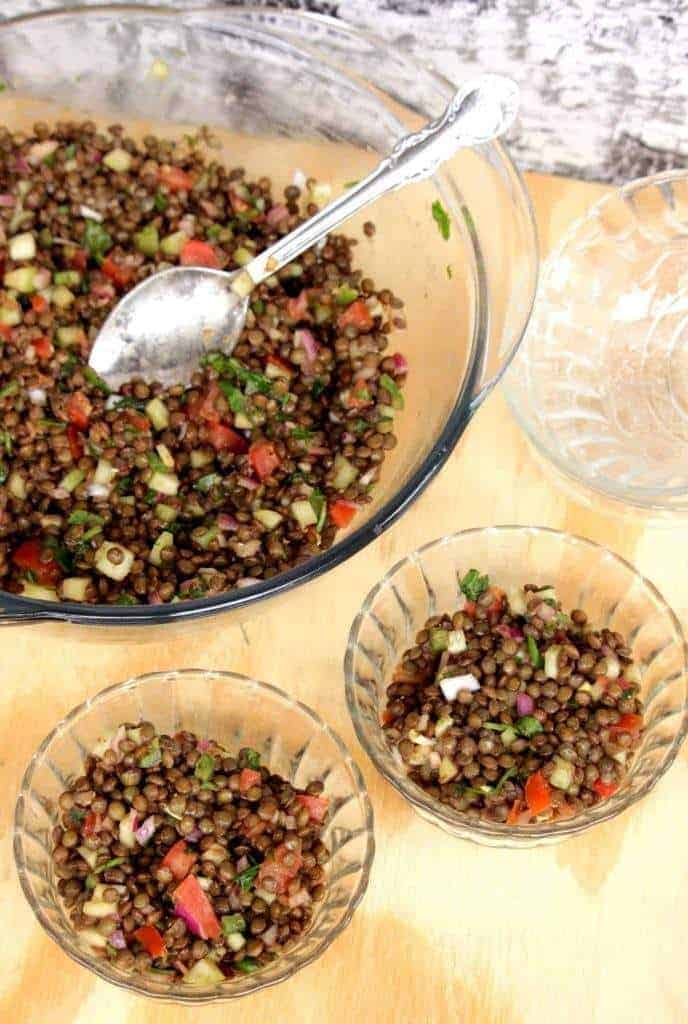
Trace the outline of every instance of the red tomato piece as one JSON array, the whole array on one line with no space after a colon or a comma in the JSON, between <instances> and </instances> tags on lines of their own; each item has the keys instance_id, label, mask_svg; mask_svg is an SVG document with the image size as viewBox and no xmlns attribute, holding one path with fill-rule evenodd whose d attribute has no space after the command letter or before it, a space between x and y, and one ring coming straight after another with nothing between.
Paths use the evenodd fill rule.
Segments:
<instances>
[{"instance_id":1,"label":"red tomato piece","mask_svg":"<svg viewBox=\"0 0 688 1024\"><path fill-rule=\"evenodd\" d=\"M338 327L354 326L360 331L366 331L372 328L374 321L372 316L364 300L358 299L349 305L338 317Z\"/></svg>"},{"instance_id":2,"label":"red tomato piece","mask_svg":"<svg viewBox=\"0 0 688 1024\"><path fill-rule=\"evenodd\" d=\"M244 454L248 449L248 442L243 436L232 428L220 423L211 423L208 428L208 438L212 446L218 451L228 451L238 454Z\"/></svg>"},{"instance_id":3,"label":"red tomato piece","mask_svg":"<svg viewBox=\"0 0 688 1024\"><path fill-rule=\"evenodd\" d=\"M201 393L198 397L187 404L186 411L189 419L193 421L201 419L211 423L219 423L220 415L216 407L216 401L221 393L219 386L216 381L212 381L209 385L205 392Z\"/></svg>"},{"instance_id":4,"label":"red tomato piece","mask_svg":"<svg viewBox=\"0 0 688 1024\"><path fill-rule=\"evenodd\" d=\"M221 933L221 927L207 896L194 875L188 875L175 890L172 895L176 911L200 938L207 940L215 940Z\"/></svg>"},{"instance_id":5,"label":"red tomato piece","mask_svg":"<svg viewBox=\"0 0 688 1024\"><path fill-rule=\"evenodd\" d=\"M262 480L270 477L273 473L281 464L281 460L275 449L274 445L268 441L259 441L251 446L249 453L249 459L252 467L258 477Z\"/></svg>"},{"instance_id":6,"label":"red tomato piece","mask_svg":"<svg viewBox=\"0 0 688 1024\"><path fill-rule=\"evenodd\" d=\"M316 796L308 794L298 794L296 798L301 805L308 810L310 820L317 823L322 823L326 817L329 806L329 799L322 796Z\"/></svg>"},{"instance_id":7,"label":"red tomato piece","mask_svg":"<svg viewBox=\"0 0 688 1024\"><path fill-rule=\"evenodd\" d=\"M298 297L288 299L286 306L287 316L291 319L299 321L306 318L308 314L308 289L303 289Z\"/></svg>"},{"instance_id":8,"label":"red tomato piece","mask_svg":"<svg viewBox=\"0 0 688 1024\"><path fill-rule=\"evenodd\" d=\"M48 337L42 335L31 342L38 358L42 360L51 358L54 353L54 346Z\"/></svg>"},{"instance_id":9,"label":"red tomato piece","mask_svg":"<svg viewBox=\"0 0 688 1024\"><path fill-rule=\"evenodd\" d=\"M84 393L80 391L76 391L71 394L68 399L66 405L66 410L69 421L79 430L84 430L88 427L92 410L92 404Z\"/></svg>"},{"instance_id":10,"label":"red tomato piece","mask_svg":"<svg viewBox=\"0 0 688 1024\"><path fill-rule=\"evenodd\" d=\"M292 850L282 844L274 850L274 859L262 861L257 878L257 886L260 887L267 878L275 881L277 894L283 894L287 889L289 884L297 875L303 863L303 858L299 851Z\"/></svg>"},{"instance_id":11,"label":"red tomato piece","mask_svg":"<svg viewBox=\"0 0 688 1024\"><path fill-rule=\"evenodd\" d=\"M246 212L251 209L250 203L237 194L234 189L229 189L228 193L233 212L238 213Z\"/></svg>"},{"instance_id":12,"label":"red tomato piece","mask_svg":"<svg viewBox=\"0 0 688 1024\"><path fill-rule=\"evenodd\" d=\"M42 315L48 310L49 306L47 299L44 296L36 294L31 296L31 306L33 311L38 315Z\"/></svg>"},{"instance_id":13,"label":"red tomato piece","mask_svg":"<svg viewBox=\"0 0 688 1024\"><path fill-rule=\"evenodd\" d=\"M191 869L196 860L196 854L188 850L185 840L179 840L168 850L161 862L161 866L169 868L174 878L180 881L186 877Z\"/></svg>"},{"instance_id":14,"label":"red tomato piece","mask_svg":"<svg viewBox=\"0 0 688 1024\"><path fill-rule=\"evenodd\" d=\"M14 329L9 325L5 324L0 324L0 337L8 341L13 335Z\"/></svg>"},{"instance_id":15,"label":"red tomato piece","mask_svg":"<svg viewBox=\"0 0 688 1024\"><path fill-rule=\"evenodd\" d=\"M145 925L133 931L133 937L143 945L147 953L155 959L166 955L166 947L160 932L153 926L149 925Z\"/></svg>"},{"instance_id":16,"label":"red tomato piece","mask_svg":"<svg viewBox=\"0 0 688 1024\"><path fill-rule=\"evenodd\" d=\"M83 249L78 248L71 251L67 261L70 268L80 271L84 271L87 265L88 255L87 251Z\"/></svg>"},{"instance_id":17,"label":"red tomato piece","mask_svg":"<svg viewBox=\"0 0 688 1024\"><path fill-rule=\"evenodd\" d=\"M295 372L294 367L276 355L271 354L267 356L266 365L267 376L282 376L286 378L292 378Z\"/></svg>"},{"instance_id":18,"label":"red tomato piece","mask_svg":"<svg viewBox=\"0 0 688 1024\"><path fill-rule=\"evenodd\" d=\"M620 719L609 728L610 736L613 736L621 732L626 732L636 736L641 731L643 724L643 719L640 714L626 713L621 716Z\"/></svg>"},{"instance_id":19,"label":"red tomato piece","mask_svg":"<svg viewBox=\"0 0 688 1024\"><path fill-rule=\"evenodd\" d=\"M171 191L186 191L190 190L193 184L193 179L191 175L182 169L178 167L170 165L162 165L159 170L158 175L159 181L167 187Z\"/></svg>"},{"instance_id":20,"label":"red tomato piece","mask_svg":"<svg viewBox=\"0 0 688 1024\"><path fill-rule=\"evenodd\" d=\"M329 515L333 523L340 528L344 528L348 526L354 517L360 507L353 502L343 499L337 499L329 508Z\"/></svg>"},{"instance_id":21,"label":"red tomato piece","mask_svg":"<svg viewBox=\"0 0 688 1024\"><path fill-rule=\"evenodd\" d=\"M241 793L247 792L251 787L260 783L262 777L260 772L249 768L243 768L240 774L239 781L239 788Z\"/></svg>"},{"instance_id":22,"label":"red tomato piece","mask_svg":"<svg viewBox=\"0 0 688 1024\"><path fill-rule=\"evenodd\" d=\"M114 259L107 257L103 262L101 266L102 273L110 279L117 287L124 288L131 282L134 276L134 268L132 267L117 263Z\"/></svg>"},{"instance_id":23,"label":"red tomato piece","mask_svg":"<svg viewBox=\"0 0 688 1024\"><path fill-rule=\"evenodd\" d=\"M127 417L133 428L139 431L146 432L150 431L151 427L151 423L147 416L139 413L129 408L126 412Z\"/></svg>"},{"instance_id":24,"label":"red tomato piece","mask_svg":"<svg viewBox=\"0 0 688 1024\"><path fill-rule=\"evenodd\" d=\"M32 573L39 584L52 586L59 580L62 574L59 565L55 560L49 548L45 547L40 538L32 538L25 541L13 552L12 559L15 565Z\"/></svg>"},{"instance_id":25,"label":"red tomato piece","mask_svg":"<svg viewBox=\"0 0 688 1024\"><path fill-rule=\"evenodd\" d=\"M84 455L84 446L81 433L74 424L69 424L66 431L70 452L73 460L77 461Z\"/></svg>"},{"instance_id":26,"label":"red tomato piece","mask_svg":"<svg viewBox=\"0 0 688 1024\"><path fill-rule=\"evenodd\" d=\"M89 811L85 817L82 830L85 836L92 836L102 828L102 817L98 812Z\"/></svg>"},{"instance_id":27,"label":"red tomato piece","mask_svg":"<svg viewBox=\"0 0 688 1024\"><path fill-rule=\"evenodd\" d=\"M603 799L606 799L618 790L619 787L617 783L604 783L599 777L592 785L593 790Z\"/></svg>"},{"instance_id":28,"label":"red tomato piece","mask_svg":"<svg viewBox=\"0 0 688 1024\"><path fill-rule=\"evenodd\" d=\"M538 815L547 809L551 803L551 787L541 772L538 771L530 776L527 781L525 787L525 796L529 811L534 815Z\"/></svg>"},{"instance_id":29,"label":"red tomato piece","mask_svg":"<svg viewBox=\"0 0 688 1024\"><path fill-rule=\"evenodd\" d=\"M220 269L220 263L216 252L212 245L199 240L190 240L183 247L180 254L180 264L186 266L200 266L217 269Z\"/></svg>"}]
</instances>

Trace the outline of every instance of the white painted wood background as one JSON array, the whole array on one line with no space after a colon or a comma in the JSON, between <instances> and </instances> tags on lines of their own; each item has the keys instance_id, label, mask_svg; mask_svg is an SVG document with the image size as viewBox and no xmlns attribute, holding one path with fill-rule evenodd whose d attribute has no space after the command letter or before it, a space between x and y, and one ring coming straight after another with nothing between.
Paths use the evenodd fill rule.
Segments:
<instances>
[{"instance_id":1,"label":"white painted wood background","mask_svg":"<svg viewBox=\"0 0 688 1024\"><path fill-rule=\"evenodd\" d=\"M338 0L256 0L270 6L307 9L335 16L384 36L456 82L480 67L509 73L519 82L523 93L521 122L510 147L521 167L575 175L593 180L619 182L688 163L688 3L677 0ZM0 0L0 18L69 4L69 0ZM196 0L175 0L178 7L203 6Z\"/></svg>"}]
</instances>

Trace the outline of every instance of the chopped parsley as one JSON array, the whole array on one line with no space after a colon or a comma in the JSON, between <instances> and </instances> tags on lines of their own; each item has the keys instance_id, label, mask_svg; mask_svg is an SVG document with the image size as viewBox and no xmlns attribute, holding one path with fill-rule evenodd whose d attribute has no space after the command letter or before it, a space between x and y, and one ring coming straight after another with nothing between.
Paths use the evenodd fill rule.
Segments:
<instances>
[{"instance_id":1,"label":"chopped parsley","mask_svg":"<svg viewBox=\"0 0 688 1024\"><path fill-rule=\"evenodd\" d=\"M515 724L515 728L524 738L529 738L543 731L543 727L540 721L532 715L520 717Z\"/></svg>"},{"instance_id":2,"label":"chopped parsley","mask_svg":"<svg viewBox=\"0 0 688 1024\"><path fill-rule=\"evenodd\" d=\"M97 260L101 260L112 246L113 242L112 238L99 222L91 220L87 220L85 229L82 240L92 257Z\"/></svg>"},{"instance_id":3,"label":"chopped parsley","mask_svg":"<svg viewBox=\"0 0 688 1024\"><path fill-rule=\"evenodd\" d=\"M74 562L72 554L67 547L59 543L58 539L52 536L48 536L45 541L45 546L52 551L53 557L63 571L68 574L73 570Z\"/></svg>"},{"instance_id":4,"label":"chopped parsley","mask_svg":"<svg viewBox=\"0 0 688 1024\"><path fill-rule=\"evenodd\" d=\"M111 394L111 390L105 382L90 366L86 365L83 369L83 375L89 385L96 388L108 396Z\"/></svg>"},{"instance_id":5,"label":"chopped parsley","mask_svg":"<svg viewBox=\"0 0 688 1024\"><path fill-rule=\"evenodd\" d=\"M75 509L70 515L68 519L68 525L82 525L88 523L95 525L104 525L104 520L102 517L83 509Z\"/></svg>"},{"instance_id":6,"label":"chopped parsley","mask_svg":"<svg viewBox=\"0 0 688 1024\"><path fill-rule=\"evenodd\" d=\"M292 428L290 435L294 440L303 441L310 441L313 437L313 432L306 428L300 427Z\"/></svg>"},{"instance_id":7,"label":"chopped parsley","mask_svg":"<svg viewBox=\"0 0 688 1024\"><path fill-rule=\"evenodd\" d=\"M309 496L309 502L317 518L316 527L317 532L321 532L326 522L327 510L327 502L323 493L319 489L314 489Z\"/></svg>"},{"instance_id":8,"label":"chopped parsley","mask_svg":"<svg viewBox=\"0 0 688 1024\"><path fill-rule=\"evenodd\" d=\"M163 193L157 192L154 198L154 208L157 212L161 213L165 211L167 207L168 203L166 196Z\"/></svg>"},{"instance_id":9,"label":"chopped parsley","mask_svg":"<svg viewBox=\"0 0 688 1024\"><path fill-rule=\"evenodd\" d=\"M245 869L234 877L234 882L238 884L243 892L248 892L253 884L259 870L259 865L254 865Z\"/></svg>"},{"instance_id":10,"label":"chopped parsley","mask_svg":"<svg viewBox=\"0 0 688 1024\"><path fill-rule=\"evenodd\" d=\"M480 575L479 570L471 568L459 582L460 590L469 601L476 602L489 586L489 575Z\"/></svg>"},{"instance_id":11,"label":"chopped parsley","mask_svg":"<svg viewBox=\"0 0 688 1024\"><path fill-rule=\"evenodd\" d=\"M10 382L1 389L0 390L0 402L6 398L14 395L18 393L19 389L19 385L16 380Z\"/></svg>"},{"instance_id":12,"label":"chopped parsley","mask_svg":"<svg viewBox=\"0 0 688 1024\"><path fill-rule=\"evenodd\" d=\"M249 748L246 755L247 761L249 767L254 770L258 770L260 766L260 755L255 749Z\"/></svg>"},{"instance_id":13,"label":"chopped parsley","mask_svg":"<svg viewBox=\"0 0 688 1024\"><path fill-rule=\"evenodd\" d=\"M320 378L316 378L311 388L311 397L315 400L320 396L325 389L326 385Z\"/></svg>"},{"instance_id":14,"label":"chopped parsley","mask_svg":"<svg viewBox=\"0 0 688 1024\"><path fill-rule=\"evenodd\" d=\"M532 665L535 669L541 668L544 662L543 658L538 648L536 641L532 635L527 635L527 644L529 657Z\"/></svg>"},{"instance_id":15,"label":"chopped parsley","mask_svg":"<svg viewBox=\"0 0 688 1024\"><path fill-rule=\"evenodd\" d=\"M451 228L451 224L449 216L442 204L439 200L435 200L432 205L432 215L437 225L441 235L444 240L449 240Z\"/></svg>"},{"instance_id":16,"label":"chopped parsley","mask_svg":"<svg viewBox=\"0 0 688 1024\"><path fill-rule=\"evenodd\" d=\"M122 606L127 606L134 605L138 604L137 600L132 596L128 594L124 593L119 595L115 603L116 604Z\"/></svg>"},{"instance_id":17,"label":"chopped parsley","mask_svg":"<svg viewBox=\"0 0 688 1024\"><path fill-rule=\"evenodd\" d=\"M0 430L0 448L3 448L8 456L12 455L13 446L12 437L8 430Z\"/></svg>"}]
</instances>

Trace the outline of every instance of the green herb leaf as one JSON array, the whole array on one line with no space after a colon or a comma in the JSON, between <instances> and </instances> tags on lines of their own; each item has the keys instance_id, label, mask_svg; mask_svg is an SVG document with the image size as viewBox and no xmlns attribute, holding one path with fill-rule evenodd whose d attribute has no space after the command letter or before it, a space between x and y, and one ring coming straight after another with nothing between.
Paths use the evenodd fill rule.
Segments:
<instances>
[{"instance_id":1,"label":"green herb leaf","mask_svg":"<svg viewBox=\"0 0 688 1024\"><path fill-rule=\"evenodd\" d=\"M234 878L234 882L238 884L243 892L248 892L252 886L259 870L259 865L254 865L245 869Z\"/></svg>"},{"instance_id":2,"label":"green herb leaf","mask_svg":"<svg viewBox=\"0 0 688 1024\"><path fill-rule=\"evenodd\" d=\"M24 577L28 582L32 583L36 583L37 579L36 575L34 571L30 569L26 569L24 573Z\"/></svg>"},{"instance_id":3,"label":"green herb leaf","mask_svg":"<svg viewBox=\"0 0 688 1024\"><path fill-rule=\"evenodd\" d=\"M88 365L83 368L83 373L84 377L89 384L109 396L112 393L105 381Z\"/></svg>"},{"instance_id":4,"label":"green herb leaf","mask_svg":"<svg viewBox=\"0 0 688 1024\"><path fill-rule=\"evenodd\" d=\"M469 601L476 602L489 585L489 575L480 575L479 570L471 568L459 582L460 590Z\"/></svg>"},{"instance_id":5,"label":"green herb leaf","mask_svg":"<svg viewBox=\"0 0 688 1024\"><path fill-rule=\"evenodd\" d=\"M17 394L19 390L19 383L15 380L9 383L0 389L0 402L6 398Z\"/></svg>"},{"instance_id":6,"label":"green herb leaf","mask_svg":"<svg viewBox=\"0 0 688 1024\"><path fill-rule=\"evenodd\" d=\"M543 727L540 721L532 715L520 717L515 724L516 729L524 738L530 738L539 733L543 732Z\"/></svg>"},{"instance_id":7,"label":"green herb leaf","mask_svg":"<svg viewBox=\"0 0 688 1024\"><path fill-rule=\"evenodd\" d=\"M336 304L342 306L347 306L354 302L358 298L359 294L358 290L346 284L344 284L334 291L333 296Z\"/></svg>"},{"instance_id":8,"label":"green herb leaf","mask_svg":"<svg viewBox=\"0 0 688 1024\"><path fill-rule=\"evenodd\" d=\"M482 727L492 731L499 732L503 732L508 729L512 728L512 726L506 724L493 722L487 722L483 723Z\"/></svg>"},{"instance_id":9,"label":"green herb leaf","mask_svg":"<svg viewBox=\"0 0 688 1024\"><path fill-rule=\"evenodd\" d=\"M64 156L68 161L74 158L76 154L76 148L75 144L71 144L66 147L65 148L64 152Z\"/></svg>"},{"instance_id":10,"label":"green herb leaf","mask_svg":"<svg viewBox=\"0 0 688 1024\"><path fill-rule=\"evenodd\" d=\"M254 770L258 770L260 767L260 754L255 750L250 747L247 751L246 756L247 762L249 767Z\"/></svg>"},{"instance_id":11,"label":"green herb leaf","mask_svg":"<svg viewBox=\"0 0 688 1024\"><path fill-rule=\"evenodd\" d=\"M227 398L230 409L235 413L246 413L247 401L245 396L242 391L229 381L225 380L220 380L218 385Z\"/></svg>"},{"instance_id":12,"label":"green herb leaf","mask_svg":"<svg viewBox=\"0 0 688 1024\"><path fill-rule=\"evenodd\" d=\"M315 400L320 396L325 389L326 385L320 378L316 378L311 388L311 397Z\"/></svg>"},{"instance_id":13,"label":"green herb leaf","mask_svg":"<svg viewBox=\"0 0 688 1024\"><path fill-rule=\"evenodd\" d=\"M154 471L166 474L170 473L170 469L157 453L153 452L147 452L147 458L149 465Z\"/></svg>"},{"instance_id":14,"label":"green herb leaf","mask_svg":"<svg viewBox=\"0 0 688 1024\"><path fill-rule=\"evenodd\" d=\"M160 747L159 739L156 735L147 747L146 751L139 759L139 767L146 768L153 768L160 764L162 759L162 753Z\"/></svg>"},{"instance_id":15,"label":"green herb leaf","mask_svg":"<svg viewBox=\"0 0 688 1024\"><path fill-rule=\"evenodd\" d=\"M107 252L112 246L113 242L112 238L99 222L87 219L84 233L82 237L82 241L92 257L97 260L102 259Z\"/></svg>"},{"instance_id":16,"label":"green herb leaf","mask_svg":"<svg viewBox=\"0 0 688 1024\"><path fill-rule=\"evenodd\" d=\"M256 960L249 957L246 957L235 965L236 969L246 974L250 974L260 969L261 964Z\"/></svg>"},{"instance_id":17,"label":"green herb leaf","mask_svg":"<svg viewBox=\"0 0 688 1024\"><path fill-rule=\"evenodd\" d=\"M494 791L497 795L501 792L502 788L506 781L516 775L519 769L514 765L507 769L502 775L495 786Z\"/></svg>"},{"instance_id":18,"label":"green herb leaf","mask_svg":"<svg viewBox=\"0 0 688 1024\"><path fill-rule=\"evenodd\" d=\"M251 308L255 315L258 316L262 315L265 311L265 303L259 299L255 299L251 304Z\"/></svg>"},{"instance_id":19,"label":"green herb leaf","mask_svg":"<svg viewBox=\"0 0 688 1024\"><path fill-rule=\"evenodd\" d=\"M392 405L395 409L400 410L404 408L404 400L402 392L392 377L385 373L382 373L379 379L379 385L388 392L392 401Z\"/></svg>"},{"instance_id":20,"label":"green herb leaf","mask_svg":"<svg viewBox=\"0 0 688 1024\"><path fill-rule=\"evenodd\" d=\"M117 867L125 861L126 857L115 857L98 866L93 870L93 874L97 875L112 868Z\"/></svg>"},{"instance_id":21,"label":"green herb leaf","mask_svg":"<svg viewBox=\"0 0 688 1024\"><path fill-rule=\"evenodd\" d=\"M218 224L211 224L206 231L206 237L211 240L217 240L222 232L222 227Z\"/></svg>"},{"instance_id":22,"label":"green herb leaf","mask_svg":"<svg viewBox=\"0 0 688 1024\"><path fill-rule=\"evenodd\" d=\"M239 932L244 932L246 929L246 922L241 913L236 913L231 915L223 915L221 918L222 930L225 935L230 935Z\"/></svg>"},{"instance_id":23,"label":"green herb leaf","mask_svg":"<svg viewBox=\"0 0 688 1024\"><path fill-rule=\"evenodd\" d=\"M214 773L215 767L215 762L213 757L207 753L203 753L198 759L195 766L194 773L196 778L204 782L209 782Z\"/></svg>"},{"instance_id":24,"label":"green herb leaf","mask_svg":"<svg viewBox=\"0 0 688 1024\"><path fill-rule=\"evenodd\" d=\"M436 200L432 205L432 215L437 225L441 235L444 240L449 240L451 228L451 224L449 216L447 212L440 201Z\"/></svg>"},{"instance_id":25,"label":"green herb leaf","mask_svg":"<svg viewBox=\"0 0 688 1024\"><path fill-rule=\"evenodd\" d=\"M82 525L88 523L101 526L105 523L102 517L83 509L75 509L70 515L68 519L68 525Z\"/></svg>"},{"instance_id":26,"label":"green herb leaf","mask_svg":"<svg viewBox=\"0 0 688 1024\"><path fill-rule=\"evenodd\" d=\"M313 438L313 431L302 427L296 427L291 430L290 436L295 440L307 442Z\"/></svg>"},{"instance_id":27,"label":"green herb leaf","mask_svg":"<svg viewBox=\"0 0 688 1024\"><path fill-rule=\"evenodd\" d=\"M114 408L120 410L118 409L132 408L138 411L144 411L145 406L145 402L130 396L122 396L117 398L116 402L114 404Z\"/></svg>"},{"instance_id":28,"label":"green herb leaf","mask_svg":"<svg viewBox=\"0 0 688 1024\"><path fill-rule=\"evenodd\" d=\"M541 668L544 663L544 659L539 650L536 642L533 636L529 635L527 637L527 644L529 656L532 666L536 669Z\"/></svg>"},{"instance_id":29,"label":"green herb leaf","mask_svg":"<svg viewBox=\"0 0 688 1024\"><path fill-rule=\"evenodd\" d=\"M314 512L317 518L316 527L317 532L321 532L326 522L327 508L327 502L323 493L319 489L314 489L309 496L309 501Z\"/></svg>"},{"instance_id":30,"label":"green herb leaf","mask_svg":"<svg viewBox=\"0 0 688 1024\"><path fill-rule=\"evenodd\" d=\"M4 448L7 455L11 457L13 445L12 436L7 430L0 430L0 448Z\"/></svg>"},{"instance_id":31,"label":"green herb leaf","mask_svg":"<svg viewBox=\"0 0 688 1024\"><path fill-rule=\"evenodd\" d=\"M128 594L124 593L125 594L120 594L115 602L115 604L122 606L127 606L139 604L134 597Z\"/></svg>"},{"instance_id":32,"label":"green herb leaf","mask_svg":"<svg viewBox=\"0 0 688 1024\"><path fill-rule=\"evenodd\" d=\"M73 373L78 364L78 358L71 352L67 357L62 365L60 373L60 378L65 379Z\"/></svg>"},{"instance_id":33,"label":"green herb leaf","mask_svg":"<svg viewBox=\"0 0 688 1024\"><path fill-rule=\"evenodd\" d=\"M157 192L154 198L154 208L156 211L161 213L165 211L168 205L168 201L166 197L163 193Z\"/></svg>"},{"instance_id":34,"label":"green herb leaf","mask_svg":"<svg viewBox=\"0 0 688 1024\"><path fill-rule=\"evenodd\" d=\"M71 821L78 824L84 820L86 816L86 811L76 808L72 808L69 812L69 816Z\"/></svg>"},{"instance_id":35,"label":"green herb leaf","mask_svg":"<svg viewBox=\"0 0 688 1024\"><path fill-rule=\"evenodd\" d=\"M54 559L65 573L68 574L72 572L74 564L73 556L69 549L60 543L56 537L48 536L45 541L45 546L52 551Z\"/></svg>"},{"instance_id":36,"label":"green herb leaf","mask_svg":"<svg viewBox=\"0 0 688 1024\"><path fill-rule=\"evenodd\" d=\"M94 525L84 532L84 533L80 539L80 547L86 544L96 536L102 532L102 525ZM83 547L80 549L83 550Z\"/></svg>"}]
</instances>

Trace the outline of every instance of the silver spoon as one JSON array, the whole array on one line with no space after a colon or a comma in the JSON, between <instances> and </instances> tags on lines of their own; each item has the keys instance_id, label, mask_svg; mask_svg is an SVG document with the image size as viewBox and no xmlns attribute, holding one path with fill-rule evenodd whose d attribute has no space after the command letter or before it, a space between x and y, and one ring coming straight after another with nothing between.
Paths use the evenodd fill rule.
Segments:
<instances>
[{"instance_id":1,"label":"silver spoon","mask_svg":"<svg viewBox=\"0 0 688 1024\"><path fill-rule=\"evenodd\" d=\"M458 90L442 116L415 133L403 137L374 171L322 210L260 254L241 270L229 272L200 267L173 267L150 276L124 296L101 327L88 363L114 391L133 378L170 385L189 383L203 356L214 349L230 355L243 329L251 290L379 197L409 183L426 179L459 149L483 144L503 134L515 119L518 105L518 88L509 78L487 73L469 80Z\"/></svg>"}]
</instances>

